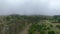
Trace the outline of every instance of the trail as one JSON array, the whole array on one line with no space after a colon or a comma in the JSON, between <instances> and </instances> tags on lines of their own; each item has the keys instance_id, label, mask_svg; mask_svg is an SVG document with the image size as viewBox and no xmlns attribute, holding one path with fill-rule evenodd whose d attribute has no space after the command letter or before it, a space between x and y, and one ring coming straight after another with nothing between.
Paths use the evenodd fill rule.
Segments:
<instances>
[{"instance_id":1,"label":"trail","mask_svg":"<svg viewBox=\"0 0 60 34\"><path fill-rule=\"evenodd\" d=\"M32 24L30 24L26 26L20 33L21 34L28 34L28 31L30 27Z\"/></svg>"}]
</instances>

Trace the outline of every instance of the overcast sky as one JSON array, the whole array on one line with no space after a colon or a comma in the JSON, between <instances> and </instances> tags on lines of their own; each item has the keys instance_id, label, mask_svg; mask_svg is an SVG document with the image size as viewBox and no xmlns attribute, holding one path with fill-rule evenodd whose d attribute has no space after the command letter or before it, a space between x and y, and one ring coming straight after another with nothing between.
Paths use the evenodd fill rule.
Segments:
<instances>
[{"instance_id":1,"label":"overcast sky","mask_svg":"<svg viewBox=\"0 0 60 34\"><path fill-rule=\"evenodd\" d=\"M60 0L0 0L0 15L1 15L14 14L12 13L16 14L14 13L18 14L25 15L23 14L30 15L38 14L47 15L60 15Z\"/></svg>"}]
</instances>

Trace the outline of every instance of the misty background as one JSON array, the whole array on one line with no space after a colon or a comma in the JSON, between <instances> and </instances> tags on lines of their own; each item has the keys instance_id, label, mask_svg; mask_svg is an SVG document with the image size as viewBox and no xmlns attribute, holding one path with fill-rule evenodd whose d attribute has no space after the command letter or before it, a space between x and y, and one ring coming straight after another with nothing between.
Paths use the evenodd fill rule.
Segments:
<instances>
[{"instance_id":1,"label":"misty background","mask_svg":"<svg viewBox=\"0 0 60 34\"><path fill-rule=\"evenodd\" d=\"M0 15L5 15L14 14L27 15L60 15L60 0L0 0Z\"/></svg>"}]
</instances>

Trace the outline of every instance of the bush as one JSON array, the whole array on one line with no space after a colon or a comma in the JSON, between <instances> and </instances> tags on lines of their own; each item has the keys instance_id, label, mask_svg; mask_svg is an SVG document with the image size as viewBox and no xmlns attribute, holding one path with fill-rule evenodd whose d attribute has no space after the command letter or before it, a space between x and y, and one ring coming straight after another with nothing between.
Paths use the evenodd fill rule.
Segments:
<instances>
[{"instance_id":1,"label":"bush","mask_svg":"<svg viewBox=\"0 0 60 34\"><path fill-rule=\"evenodd\" d=\"M60 29L60 25L56 25L57 28Z\"/></svg>"},{"instance_id":2,"label":"bush","mask_svg":"<svg viewBox=\"0 0 60 34\"><path fill-rule=\"evenodd\" d=\"M41 34L45 34L46 32L43 31L50 30L52 26L53 25L48 25L47 23L47 25L43 23L39 23L41 24L33 24L29 30L29 34L31 33L32 34L34 31L41 32Z\"/></svg>"},{"instance_id":3,"label":"bush","mask_svg":"<svg viewBox=\"0 0 60 34\"><path fill-rule=\"evenodd\" d=\"M49 31L48 34L55 34L55 32L53 31Z\"/></svg>"},{"instance_id":4,"label":"bush","mask_svg":"<svg viewBox=\"0 0 60 34\"><path fill-rule=\"evenodd\" d=\"M47 27L46 30L50 30L50 27Z\"/></svg>"},{"instance_id":5,"label":"bush","mask_svg":"<svg viewBox=\"0 0 60 34\"><path fill-rule=\"evenodd\" d=\"M10 17L8 15L6 18L7 21L10 21Z\"/></svg>"},{"instance_id":6,"label":"bush","mask_svg":"<svg viewBox=\"0 0 60 34\"><path fill-rule=\"evenodd\" d=\"M42 34L46 34L46 32L44 31L39 32Z\"/></svg>"},{"instance_id":7,"label":"bush","mask_svg":"<svg viewBox=\"0 0 60 34\"><path fill-rule=\"evenodd\" d=\"M50 27L53 27L53 25L50 25Z\"/></svg>"}]
</instances>

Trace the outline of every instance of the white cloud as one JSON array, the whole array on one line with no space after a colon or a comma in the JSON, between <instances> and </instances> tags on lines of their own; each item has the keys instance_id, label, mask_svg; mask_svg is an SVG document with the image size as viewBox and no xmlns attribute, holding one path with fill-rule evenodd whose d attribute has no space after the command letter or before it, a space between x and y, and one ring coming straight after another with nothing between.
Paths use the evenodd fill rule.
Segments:
<instances>
[{"instance_id":1,"label":"white cloud","mask_svg":"<svg viewBox=\"0 0 60 34\"><path fill-rule=\"evenodd\" d=\"M4 14L14 13L27 14L38 14L51 15L58 14L58 13L60 10L59 10L60 6L60 0L0 0L0 14ZM57 13L54 12L58 11ZM9 12L10 13L8 13L8 12Z\"/></svg>"}]
</instances>

